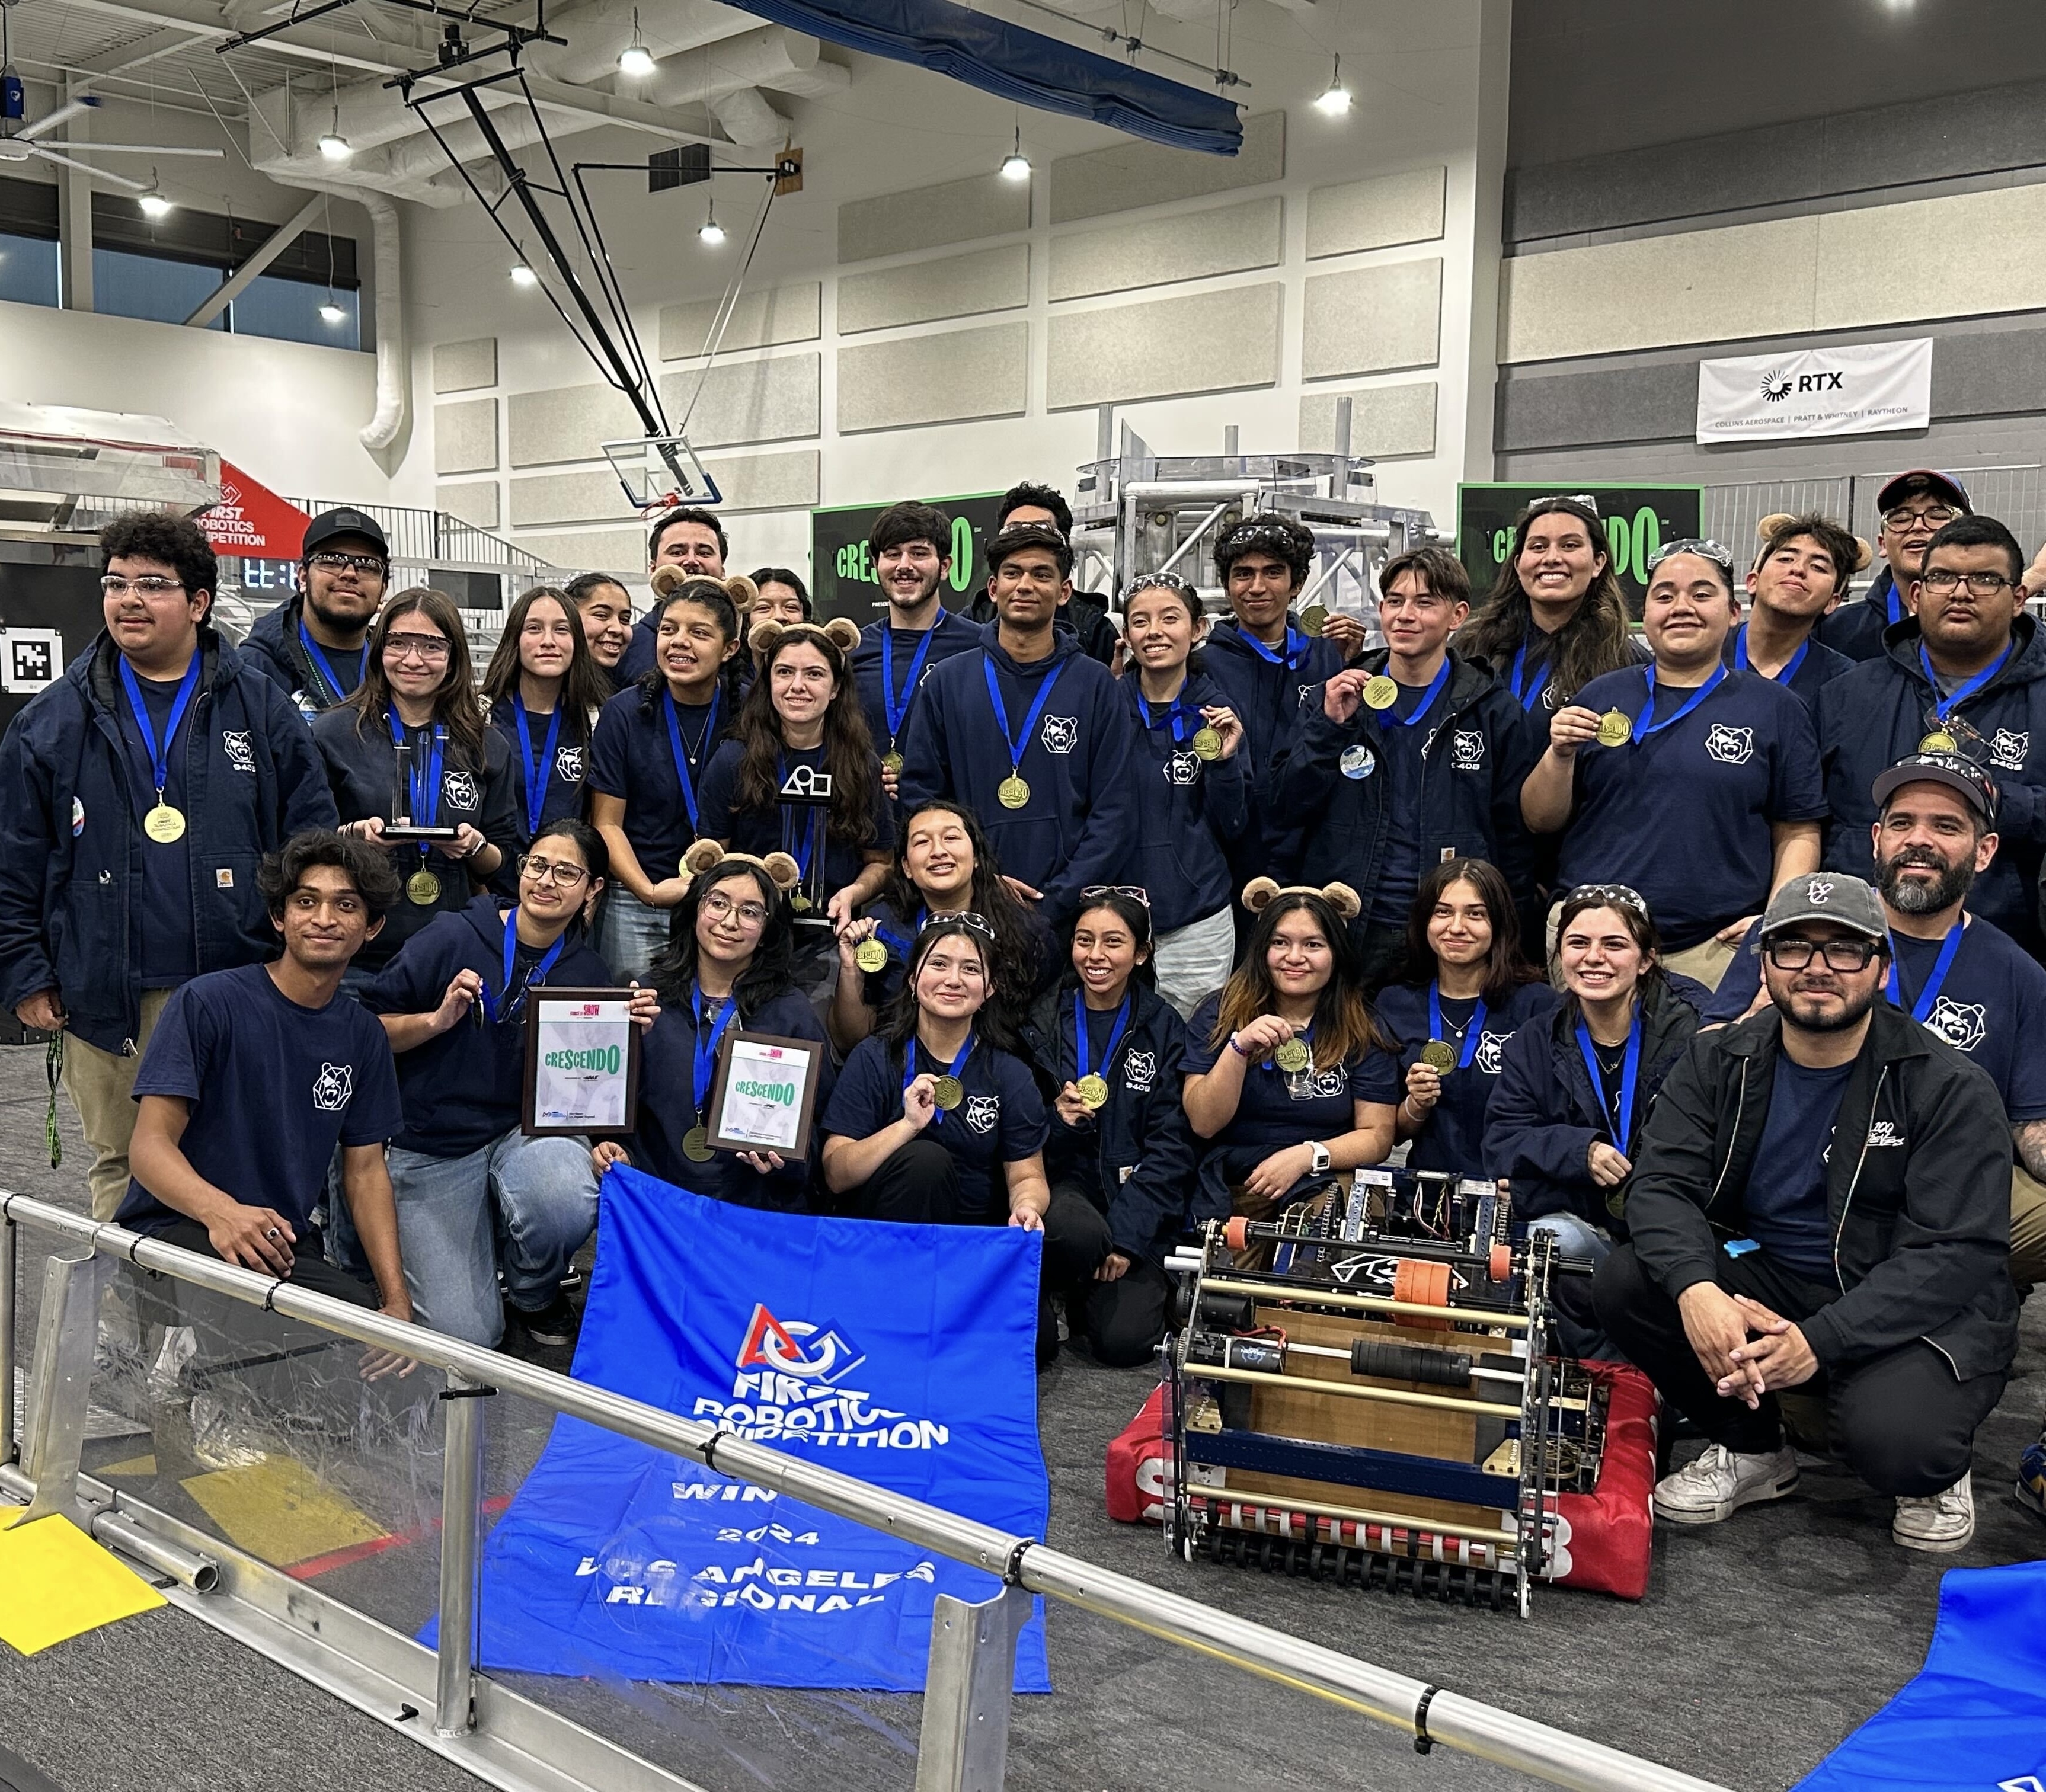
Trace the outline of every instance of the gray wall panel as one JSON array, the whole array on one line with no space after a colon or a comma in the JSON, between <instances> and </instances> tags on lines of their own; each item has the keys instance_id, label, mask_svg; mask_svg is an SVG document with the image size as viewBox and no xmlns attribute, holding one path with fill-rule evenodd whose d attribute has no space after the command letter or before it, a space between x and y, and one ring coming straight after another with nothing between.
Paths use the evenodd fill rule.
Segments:
<instances>
[{"instance_id":1,"label":"gray wall panel","mask_svg":"<svg viewBox=\"0 0 2046 1792\"><path fill-rule=\"evenodd\" d=\"M703 464L718 485L723 499L720 509L724 512L812 508L820 499L820 453L815 448L746 456L709 457Z\"/></svg>"},{"instance_id":2,"label":"gray wall panel","mask_svg":"<svg viewBox=\"0 0 2046 1792\"><path fill-rule=\"evenodd\" d=\"M489 398L434 405L434 471L438 474L495 471L498 466L497 400Z\"/></svg>"},{"instance_id":3,"label":"gray wall panel","mask_svg":"<svg viewBox=\"0 0 2046 1792\"><path fill-rule=\"evenodd\" d=\"M506 403L510 465L517 468L601 460L603 443L643 435L644 427L630 403L613 388L599 385L585 385L512 395Z\"/></svg>"},{"instance_id":4,"label":"gray wall panel","mask_svg":"<svg viewBox=\"0 0 2046 1792\"><path fill-rule=\"evenodd\" d=\"M820 283L806 282L743 295L735 305L720 344L721 351L734 351L818 340L820 336ZM705 300L663 306L659 315L659 357L664 360L701 356L720 301Z\"/></svg>"},{"instance_id":5,"label":"gray wall panel","mask_svg":"<svg viewBox=\"0 0 2046 1792\"><path fill-rule=\"evenodd\" d=\"M1304 452L1333 453L1337 445L1335 413L1339 396L1352 399L1351 453L1379 459L1433 454L1436 444L1437 383L1430 381L1360 389L1348 393L1316 392L1303 395L1299 405L1299 447Z\"/></svg>"},{"instance_id":6,"label":"gray wall panel","mask_svg":"<svg viewBox=\"0 0 2046 1792\"><path fill-rule=\"evenodd\" d=\"M1367 267L1311 277L1306 283L1302 377L1311 379L1433 365L1439 358L1442 262L1438 256Z\"/></svg>"},{"instance_id":7,"label":"gray wall panel","mask_svg":"<svg viewBox=\"0 0 2046 1792\"><path fill-rule=\"evenodd\" d=\"M1154 286L1214 275L1278 266L1283 256L1283 205L1276 195L1141 223L1061 235L1052 239L1048 295L1054 301Z\"/></svg>"},{"instance_id":8,"label":"gray wall panel","mask_svg":"<svg viewBox=\"0 0 2046 1792\"><path fill-rule=\"evenodd\" d=\"M603 571L643 586L647 573L646 537L643 531L636 526L614 530L595 530L519 536L516 544L569 574L587 571Z\"/></svg>"},{"instance_id":9,"label":"gray wall panel","mask_svg":"<svg viewBox=\"0 0 2046 1792\"><path fill-rule=\"evenodd\" d=\"M542 525L624 520L637 514L627 502L617 478L608 468L601 472L582 472L515 477L511 481L510 522L514 528Z\"/></svg>"},{"instance_id":10,"label":"gray wall panel","mask_svg":"<svg viewBox=\"0 0 2046 1792\"><path fill-rule=\"evenodd\" d=\"M495 530L500 525L500 489L495 481L436 485L434 504L438 509L479 529Z\"/></svg>"},{"instance_id":11,"label":"gray wall panel","mask_svg":"<svg viewBox=\"0 0 2046 1792\"><path fill-rule=\"evenodd\" d=\"M1017 243L944 258L841 276L837 285L836 322L840 335L1021 307L1029 300L1029 245Z\"/></svg>"},{"instance_id":12,"label":"gray wall panel","mask_svg":"<svg viewBox=\"0 0 2046 1792\"><path fill-rule=\"evenodd\" d=\"M494 386L497 380L497 343L494 337L434 345L432 353L432 372L435 393L450 393Z\"/></svg>"},{"instance_id":13,"label":"gray wall panel","mask_svg":"<svg viewBox=\"0 0 2046 1792\"><path fill-rule=\"evenodd\" d=\"M697 449L813 436L818 434L820 356L812 352L744 363L725 363L712 367L690 417L687 434ZM700 375L693 370L666 374L661 380L662 400L672 423L689 413Z\"/></svg>"},{"instance_id":14,"label":"gray wall panel","mask_svg":"<svg viewBox=\"0 0 2046 1792\"><path fill-rule=\"evenodd\" d=\"M1009 182L994 173L842 204L837 212L838 260L844 264L1025 230L1029 228L1032 182Z\"/></svg>"},{"instance_id":15,"label":"gray wall panel","mask_svg":"<svg viewBox=\"0 0 2046 1792\"><path fill-rule=\"evenodd\" d=\"M1311 259L1439 239L1445 232L1446 166L1439 165L1312 190L1309 196L1306 253Z\"/></svg>"},{"instance_id":16,"label":"gray wall panel","mask_svg":"<svg viewBox=\"0 0 2046 1792\"><path fill-rule=\"evenodd\" d=\"M1272 111L1245 119L1242 145L1235 157L1223 157L1130 140L1084 154L1056 158L1051 167L1050 222L1057 224L1277 181L1284 175L1285 114Z\"/></svg>"},{"instance_id":17,"label":"gray wall panel","mask_svg":"<svg viewBox=\"0 0 2046 1792\"><path fill-rule=\"evenodd\" d=\"M1051 410L1276 384L1279 377L1283 287L1276 282L1057 315L1050 320L1048 358L1048 404Z\"/></svg>"},{"instance_id":18,"label":"gray wall panel","mask_svg":"<svg viewBox=\"0 0 2046 1792\"><path fill-rule=\"evenodd\" d=\"M1016 322L840 348L837 354L837 424L842 434L1001 416L1019 415L1026 409L1029 325Z\"/></svg>"}]
</instances>

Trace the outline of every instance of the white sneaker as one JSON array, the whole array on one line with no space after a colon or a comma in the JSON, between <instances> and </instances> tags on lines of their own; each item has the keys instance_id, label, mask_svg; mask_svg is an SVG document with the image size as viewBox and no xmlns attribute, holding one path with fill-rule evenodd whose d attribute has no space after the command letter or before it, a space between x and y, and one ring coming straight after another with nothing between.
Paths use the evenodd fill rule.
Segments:
<instances>
[{"instance_id":1,"label":"white sneaker","mask_svg":"<svg viewBox=\"0 0 2046 1792\"><path fill-rule=\"evenodd\" d=\"M1652 1504L1657 1516L1679 1524L1702 1524L1721 1522L1742 1505L1780 1498L1796 1489L1800 1478L1794 1452L1787 1444L1770 1454L1738 1454L1712 1443L1691 1464L1664 1478L1655 1487Z\"/></svg>"},{"instance_id":2,"label":"white sneaker","mask_svg":"<svg viewBox=\"0 0 2046 1792\"><path fill-rule=\"evenodd\" d=\"M1897 1498L1892 1540L1900 1546L1928 1552L1944 1553L1958 1551L1969 1543L1976 1527L1971 1474L1965 1474L1950 1488L1928 1497Z\"/></svg>"}]
</instances>

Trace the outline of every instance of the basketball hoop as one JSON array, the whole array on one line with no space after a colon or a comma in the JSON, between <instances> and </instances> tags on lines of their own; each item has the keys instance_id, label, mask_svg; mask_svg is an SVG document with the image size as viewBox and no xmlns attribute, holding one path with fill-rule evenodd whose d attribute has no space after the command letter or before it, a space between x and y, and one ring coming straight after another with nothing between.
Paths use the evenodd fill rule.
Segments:
<instances>
[{"instance_id":1,"label":"basketball hoop","mask_svg":"<svg viewBox=\"0 0 2046 1792\"><path fill-rule=\"evenodd\" d=\"M600 445L627 499L646 520L685 505L712 507L722 503L722 493L681 434L668 434L606 442Z\"/></svg>"}]
</instances>

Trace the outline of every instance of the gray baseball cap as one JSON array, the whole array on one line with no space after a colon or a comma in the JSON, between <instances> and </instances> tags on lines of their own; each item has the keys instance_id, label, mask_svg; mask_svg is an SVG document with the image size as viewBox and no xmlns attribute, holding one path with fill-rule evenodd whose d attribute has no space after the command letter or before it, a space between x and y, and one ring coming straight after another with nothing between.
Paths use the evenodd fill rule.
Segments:
<instances>
[{"instance_id":1,"label":"gray baseball cap","mask_svg":"<svg viewBox=\"0 0 2046 1792\"><path fill-rule=\"evenodd\" d=\"M1829 922L1886 943L1889 937L1888 925L1874 889L1866 881L1847 874L1821 871L1794 877L1774 896L1762 917L1759 938L1764 940L1792 925L1812 921Z\"/></svg>"}]
</instances>

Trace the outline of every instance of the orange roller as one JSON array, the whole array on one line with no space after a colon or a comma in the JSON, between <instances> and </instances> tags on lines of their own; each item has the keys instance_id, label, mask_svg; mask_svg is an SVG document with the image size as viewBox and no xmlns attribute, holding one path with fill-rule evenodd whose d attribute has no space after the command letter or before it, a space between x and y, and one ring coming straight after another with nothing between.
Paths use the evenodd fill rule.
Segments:
<instances>
[{"instance_id":1,"label":"orange roller","mask_svg":"<svg viewBox=\"0 0 2046 1792\"><path fill-rule=\"evenodd\" d=\"M1450 1285L1450 1268L1447 1263L1403 1258L1397 1260L1392 1292L1395 1301L1422 1305L1447 1306ZM1443 1319L1413 1316L1396 1316L1395 1323L1423 1329L1448 1329L1450 1322Z\"/></svg>"},{"instance_id":2,"label":"orange roller","mask_svg":"<svg viewBox=\"0 0 2046 1792\"><path fill-rule=\"evenodd\" d=\"M1232 1216L1225 1224L1224 1242L1231 1252L1241 1252L1248 1244L1247 1220L1244 1216Z\"/></svg>"},{"instance_id":3,"label":"orange roller","mask_svg":"<svg viewBox=\"0 0 2046 1792\"><path fill-rule=\"evenodd\" d=\"M1509 1279L1511 1271L1511 1251L1510 1247L1503 1243L1496 1243L1491 1247L1489 1267L1491 1278L1495 1281L1504 1281Z\"/></svg>"}]
</instances>

